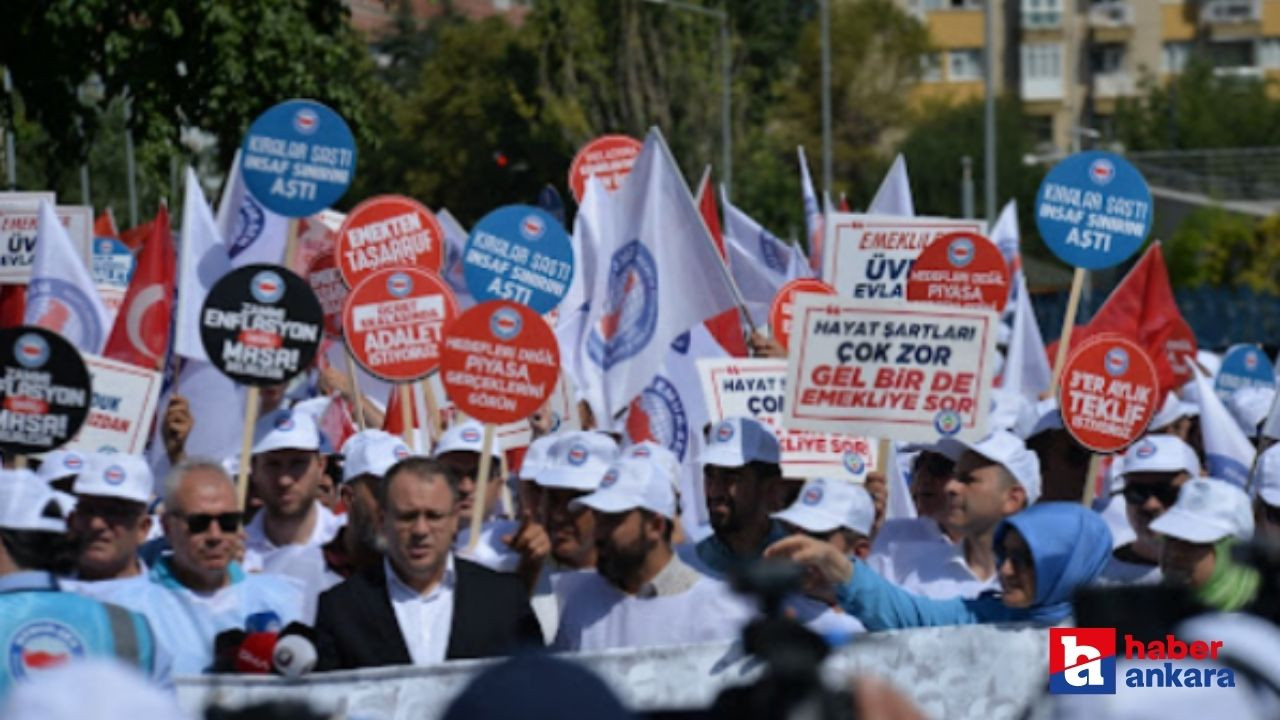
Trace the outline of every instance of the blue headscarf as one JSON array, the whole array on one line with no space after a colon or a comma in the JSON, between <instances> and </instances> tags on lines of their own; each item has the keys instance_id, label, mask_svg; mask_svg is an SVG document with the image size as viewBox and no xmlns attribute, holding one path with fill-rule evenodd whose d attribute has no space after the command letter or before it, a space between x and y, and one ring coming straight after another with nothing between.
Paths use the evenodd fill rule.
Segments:
<instances>
[{"instance_id":1,"label":"blue headscarf","mask_svg":"<svg viewBox=\"0 0 1280 720\"><path fill-rule=\"evenodd\" d=\"M1044 501L1005 519L996 530L994 540L998 565L1004 562L1003 539L1009 528L1015 529L1022 535L1032 554L1035 573L1035 598L1031 606L1017 613L1043 625L1055 625L1071 613L1070 601L1077 588L1090 584L1106 566L1112 551L1112 536L1106 524L1097 513L1077 503Z\"/></svg>"}]
</instances>

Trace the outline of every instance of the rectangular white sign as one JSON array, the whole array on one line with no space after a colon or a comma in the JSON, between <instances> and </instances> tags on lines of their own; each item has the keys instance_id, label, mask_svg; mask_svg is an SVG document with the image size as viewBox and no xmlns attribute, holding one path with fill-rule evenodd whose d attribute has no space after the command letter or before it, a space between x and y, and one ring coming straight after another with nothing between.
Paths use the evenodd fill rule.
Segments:
<instances>
[{"instance_id":1,"label":"rectangular white sign","mask_svg":"<svg viewBox=\"0 0 1280 720\"><path fill-rule=\"evenodd\" d=\"M55 193L41 193L21 192L17 193L0 193L0 284L15 284L24 285L29 282L37 234L39 201L55 202ZM91 266L90 256L93 225L92 208L85 206L55 206L55 212L66 228L71 241L79 257L83 259L87 268Z\"/></svg>"},{"instance_id":2,"label":"rectangular white sign","mask_svg":"<svg viewBox=\"0 0 1280 720\"><path fill-rule=\"evenodd\" d=\"M826 222L827 260L823 279L834 288L839 296L863 299L904 299L906 282L912 265L924 247L941 235L961 231L974 232L985 236L986 228L983 221L944 218L884 216L849 213L829 213Z\"/></svg>"},{"instance_id":3,"label":"rectangular white sign","mask_svg":"<svg viewBox=\"0 0 1280 720\"><path fill-rule=\"evenodd\" d=\"M985 435L991 390L998 316L992 311L921 303L886 302L803 295L797 297L788 365L783 425L789 428L867 435L905 441L932 442L945 437L976 441Z\"/></svg>"},{"instance_id":4,"label":"rectangular white sign","mask_svg":"<svg viewBox=\"0 0 1280 720\"><path fill-rule=\"evenodd\" d=\"M156 409L161 383L160 373L95 355L83 355L91 377L92 398L89 415L77 436L70 441L66 447L84 452L93 452L110 449L121 453L142 454L148 439Z\"/></svg>"},{"instance_id":5,"label":"rectangular white sign","mask_svg":"<svg viewBox=\"0 0 1280 720\"><path fill-rule=\"evenodd\" d=\"M733 416L754 417L772 427L778 435L781 448L783 476L789 478L844 478L863 481L867 472L875 468L875 444L866 438L831 433L790 429L782 427L787 365L785 360L761 358L747 359L699 359L698 366L710 420L714 422Z\"/></svg>"}]
</instances>

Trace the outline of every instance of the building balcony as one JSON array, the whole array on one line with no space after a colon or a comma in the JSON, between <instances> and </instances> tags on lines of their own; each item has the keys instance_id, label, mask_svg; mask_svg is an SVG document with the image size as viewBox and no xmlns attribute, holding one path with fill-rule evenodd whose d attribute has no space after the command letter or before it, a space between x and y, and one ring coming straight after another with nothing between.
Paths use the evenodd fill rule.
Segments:
<instances>
[{"instance_id":1,"label":"building balcony","mask_svg":"<svg viewBox=\"0 0 1280 720\"><path fill-rule=\"evenodd\" d=\"M1100 73L1093 76L1092 81L1092 93L1095 99L1112 99L1132 96L1136 94L1137 83L1133 75L1127 72L1120 71L1118 72Z\"/></svg>"},{"instance_id":2,"label":"building balcony","mask_svg":"<svg viewBox=\"0 0 1280 720\"><path fill-rule=\"evenodd\" d=\"M1248 81L1259 81L1263 79L1265 74L1261 67L1253 66L1227 66L1225 67L1216 67L1212 70L1215 77L1231 80Z\"/></svg>"},{"instance_id":3,"label":"building balcony","mask_svg":"<svg viewBox=\"0 0 1280 720\"><path fill-rule=\"evenodd\" d=\"M1020 85L1021 99L1027 102L1060 101L1065 97L1065 85L1062 78L1032 78L1022 77Z\"/></svg>"},{"instance_id":4,"label":"building balcony","mask_svg":"<svg viewBox=\"0 0 1280 720\"><path fill-rule=\"evenodd\" d=\"M1260 33L1262 21L1262 0L1206 0L1201 6L1199 17L1201 25L1207 28L1210 40L1226 40L1253 37Z\"/></svg>"},{"instance_id":5,"label":"building balcony","mask_svg":"<svg viewBox=\"0 0 1280 720\"><path fill-rule=\"evenodd\" d=\"M1132 29L1135 23L1135 14L1133 5L1129 2L1096 2L1088 9L1088 21L1090 29L1112 29L1123 28Z\"/></svg>"}]
</instances>

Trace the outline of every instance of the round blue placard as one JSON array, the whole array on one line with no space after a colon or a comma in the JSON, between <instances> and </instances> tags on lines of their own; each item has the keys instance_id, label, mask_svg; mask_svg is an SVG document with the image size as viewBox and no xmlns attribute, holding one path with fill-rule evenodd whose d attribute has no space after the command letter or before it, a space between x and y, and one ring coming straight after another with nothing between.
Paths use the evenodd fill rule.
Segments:
<instances>
[{"instance_id":1,"label":"round blue placard","mask_svg":"<svg viewBox=\"0 0 1280 720\"><path fill-rule=\"evenodd\" d=\"M1274 366L1262 349L1253 345L1235 345L1224 356L1218 373L1215 378L1214 386L1215 392L1224 402L1239 389L1246 387L1275 388L1276 382Z\"/></svg>"},{"instance_id":2,"label":"round blue placard","mask_svg":"<svg viewBox=\"0 0 1280 720\"><path fill-rule=\"evenodd\" d=\"M1046 244L1061 260L1075 267L1092 270L1115 266L1134 254L1146 239L1152 225L1153 207L1150 191L1140 172L1119 155L1100 151L1090 151L1069 156L1054 167L1042 182L1036 197L1035 210L1037 227Z\"/></svg>"},{"instance_id":3,"label":"round blue placard","mask_svg":"<svg viewBox=\"0 0 1280 720\"><path fill-rule=\"evenodd\" d=\"M353 179L356 165L356 150L353 135L342 117L323 104L311 100L295 99L278 104L260 115L246 133L241 150L241 171L246 185L253 197L273 213L289 217L307 217L329 207L341 197Z\"/></svg>"},{"instance_id":4,"label":"round blue placard","mask_svg":"<svg viewBox=\"0 0 1280 720\"><path fill-rule=\"evenodd\" d=\"M555 308L568 290L574 271L574 256L569 238L562 226L547 211L527 205L509 205L490 212L475 225L469 237L463 256L463 269L467 288L478 302L501 299L508 300L527 306L539 314L544 314Z\"/></svg>"}]
</instances>

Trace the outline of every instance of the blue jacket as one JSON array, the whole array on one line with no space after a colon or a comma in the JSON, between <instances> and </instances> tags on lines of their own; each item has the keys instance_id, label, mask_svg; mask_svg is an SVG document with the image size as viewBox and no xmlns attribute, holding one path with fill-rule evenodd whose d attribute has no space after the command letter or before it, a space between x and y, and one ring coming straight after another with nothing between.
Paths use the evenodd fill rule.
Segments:
<instances>
[{"instance_id":1,"label":"blue jacket","mask_svg":"<svg viewBox=\"0 0 1280 720\"><path fill-rule=\"evenodd\" d=\"M1010 528L1016 529L1024 538L1032 554L1036 580L1036 597L1029 608L1009 608L997 594L986 594L974 599L933 599L913 594L887 581L860 560L856 560L852 579L837 589L837 600L847 612L859 618L869 630L1000 622L1030 622L1045 626L1057 624L1070 615L1070 599L1076 588L1091 583L1105 566L1111 553L1112 539L1104 521L1094 512L1078 504L1062 502L1047 502L1033 506L1002 521L994 536L997 565L1003 562L1002 539Z\"/></svg>"},{"instance_id":2,"label":"blue jacket","mask_svg":"<svg viewBox=\"0 0 1280 720\"><path fill-rule=\"evenodd\" d=\"M137 613L68 592L61 592L52 575L42 572L18 572L0 578L0 636L6 643L0 657L0 698L7 694L14 683L75 658L94 656L114 657L134 666L161 683L169 682L167 657L160 652L148 621Z\"/></svg>"}]
</instances>

